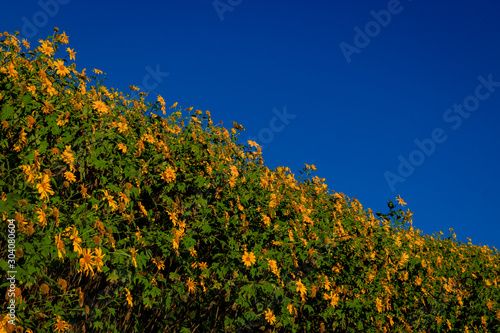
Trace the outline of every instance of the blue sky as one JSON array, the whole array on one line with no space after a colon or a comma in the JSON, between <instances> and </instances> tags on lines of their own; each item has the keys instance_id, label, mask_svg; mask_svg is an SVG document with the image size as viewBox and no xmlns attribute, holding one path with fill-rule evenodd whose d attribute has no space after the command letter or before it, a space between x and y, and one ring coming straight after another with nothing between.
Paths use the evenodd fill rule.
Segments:
<instances>
[{"instance_id":1,"label":"blue sky","mask_svg":"<svg viewBox=\"0 0 500 333\"><path fill-rule=\"evenodd\" d=\"M500 22L498 18L500 3L494 0L433 2L427 1L314 1L214 0L119 2L60 0L9 2L0 13L1 31L18 31L35 46L57 26L69 36L70 45L76 52L77 70L98 68L107 74L106 85L129 93L128 85L135 85L162 95L168 104L178 101L181 106L210 111L215 122L222 120L227 128L233 120L245 126L241 141L252 139L264 146L263 154L267 167L288 166L297 176L305 163L316 165L318 177L325 178L330 189L358 199L365 207L386 213L388 200L400 195L414 214L414 226L428 235L442 230L446 237L452 227L461 241L500 247L499 204L494 198L500 186L499 134L500 115Z\"/></svg>"}]
</instances>

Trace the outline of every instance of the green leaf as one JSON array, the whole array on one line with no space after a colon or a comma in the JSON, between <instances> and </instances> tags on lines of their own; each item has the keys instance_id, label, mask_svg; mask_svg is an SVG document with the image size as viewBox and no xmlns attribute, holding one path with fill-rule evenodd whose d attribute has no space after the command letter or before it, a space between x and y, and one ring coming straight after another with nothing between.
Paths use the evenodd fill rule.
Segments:
<instances>
[{"instance_id":1,"label":"green leaf","mask_svg":"<svg viewBox=\"0 0 500 333\"><path fill-rule=\"evenodd\" d=\"M103 329L103 323L99 321L97 321L93 323L94 328L95 327L99 327L97 328Z\"/></svg>"},{"instance_id":2,"label":"green leaf","mask_svg":"<svg viewBox=\"0 0 500 333\"><path fill-rule=\"evenodd\" d=\"M9 119L11 119L14 113L14 109L11 105L5 104L2 110L2 116L1 120L3 121Z\"/></svg>"}]
</instances>

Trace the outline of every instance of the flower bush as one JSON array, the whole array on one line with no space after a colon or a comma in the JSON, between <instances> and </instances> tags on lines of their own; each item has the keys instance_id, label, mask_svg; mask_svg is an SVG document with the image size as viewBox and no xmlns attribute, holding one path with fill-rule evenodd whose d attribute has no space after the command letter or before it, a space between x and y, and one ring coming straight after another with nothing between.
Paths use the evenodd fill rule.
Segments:
<instances>
[{"instance_id":1,"label":"flower bush","mask_svg":"<svg viewBox=\"0 0 500 333\"><path fill-rule=\"evenodd\" d=\"M449 238L442 238L442 233L429 236L413 228L412 213L401 209L406 204L399 196L397 205L389 201L389 211L383 214L364 209L359 201L328 189L324 179L314 176L315 166L306 164L297 179L288 167L266 168L256 142L238 143L238 133L245 129L235 122L230 130L212 122L210 112L172 105L169 115L164 98L158 95L155 103L146 103L144 92L137 99L102 84L102 71L76 71L74 49L63 48L69 37L57 30L32 50L29 44L8 33L0 34L0 213L6 231L6 219L15 219L17 235L16 326L8 325L6 316L0 330L26 332L221 332L241 332L257 330L272 332L419 332L491 332L500 331L499 251L457 241L451 229ZM0 262L2 287L7 287L7 243L3 237Z\"/></svg>"}]
</instances>

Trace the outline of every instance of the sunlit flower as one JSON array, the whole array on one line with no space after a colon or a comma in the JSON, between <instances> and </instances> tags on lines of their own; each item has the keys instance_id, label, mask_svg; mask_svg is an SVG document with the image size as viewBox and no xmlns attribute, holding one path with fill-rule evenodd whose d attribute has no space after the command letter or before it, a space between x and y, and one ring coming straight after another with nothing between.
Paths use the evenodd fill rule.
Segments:
<instances>
[{"instance_id":1,"label":"sunlit flower","mask_svg":"<svg viewBox=\"0 0 500 333\"><path fill-rule=\"evenodd\" d=\"M247 144L248 143L250 147L259 147L259 146L256 142L249 140L247 140Z\"/></svg>"},{"instance_id":2,"label":"sunlit flower","mask_svg":"<svg viewBox=\"0 0 500 333\"><path fill-rule=\"evenodd\" d=\"M65 33L64 31L62 34L58 36L60 41L62 42L60 43L67 44L69 43L68 37Z\"/></svg>"},{"instance_id":3,"label":"sunlit flower","mask_svg":"<svg viewBox=\"0 0 500 333\"><path fill-rule=\"evenodd\" d=\"M109 107L103 102L99 100L93 102L93 108L99 112L102 113L108 113L109 111Z\"/></svg>"},{"instance_id":4,"label":"sunlit flower","mask_svg":"<svg viewBox=\"0 0 500 333\"><path fill-rule=\"evenodd\" d=\"M95 74L101 74L104 73L100 70L94 68L93 70Z\"/></svg>"},{"instance_id":5,"label":"sunlit flower","mask_svg":"<svg viewBox=\"0 0 500 333\"><path fill-rule=\"evenodd\" d=\"M168 183L175 181L176 177L175 171L170 167L167 167L161 174L161 178L167 182Z\"/></svg>"},{"instance_id":6,"label":"sunlit flower","mask_svg":"<svg viewBox=\"0 0 500 333\"><path fill-rule=\"evenodd\" d=\"M408 203L405 203L401 197L399 196L395 199L397 199L398 203L402 205L403 206L404 206Z\"/></svg>"},{"instance_id":7,"label":"sunlit flower","mask_svg":"<svg viewBox=\"0 0 500 333\"><path fill-rule=\"evenodd\" d=\"M66 50L69 54L70 58L70 60L75 60L75 56L76 52L73 51L75 50L68 47Z\"/></svg>"},{"instance_id":8,"label":"sunlit flower","mask_svg":"<svg viewBox=\"0 0 500 333\"><path fill-rule=\"evenodd\" d=\"M132 260L135 267L137 268L137 264L136 259L138 250L136 250L133 246L130 250L130 251L132 255Z\"/></svg>"},{"instance_id":9,"label":"sunlit flower","mask_svg":"<svg viewBox=\"0 0 500 333\"><path fill-rule=\"evenodd\" d=\"M188 278L188 283L187 281L186 286L188 286L188 291L191 292L195 292L196 290L196 282L193 282L195 281L190 279L192 278Z\"/></svg>"},{"instance_id":10,"label":"sunlit flower","mask_svg":"<svg viewBox=\"0 0 500 333\"><path fill-rule=\"evenodd\" d=\"M377 297L376 299L376 303L377 311L380 312L384 311L384 308L383 303L381 299Z\"/></svg>"},{"instance_id":11,"label":"sunlit flower","mask_svg":"<svg viewBox=\"0 0 500 333\"><path fill-rule=\"evenodd\" d=\"M252 252L248 253L245 250L243 257L242 255L242 259L244 263L244 265L249 267L253 264L255 264L255 256Z\"/></svg>"},{"instance_id":12,"label":"sunlit flower","mask_svg":"<svg viewBox=\"0 0 500 333\"><path fill-rule=\"evenodd\" d=\"M28 176L27 182L31 183L35 182L34 181L37 177L35 173L36 170L34 166L25 165L21 165L21 169L22 168L24 173Z\"/></svg>"},{"instance_id":13,"label":"sunlit flower","mask_svg":"<svg viewBox=\"0 0 500 333\"><path fill-rule=\"evenodd\" d=\"M40 184L37 184L36 186L40 195L40 199L43 200L41 199L49 200L49 198L48 194L53 195L54 195L54 192L51 187L50 180L49 176L47 174L43 174Z\"/></svg>"},{"instance_id":14,"label":"sunlit flower","mask_svg":"<svg viewBox=\"0 0 500 333\"><path fill-rule=\"evenodd\" d=\"M101 272L101 267L105 265L104 264L102 260L106 255L102 253L102 249L100 248L99 248L95 250L95 263L98 271Z\"/></svg>"},{"instance_id":15,"label":"sunlit flower","mask_svg":"<svg viewBox=\"0 0 500 333\"><path fill-rule=\"evenodd\" d=\"M265 318L269 323L269 324L273 325L275 323L276 319L275 314L274 316L273 311L268 308L265 312Z\"/></svg>"},{"instance_id":16,"label":"sunlit flower","mask_svg":"<svg viewBox=\"0 0 500 333\"><path fill-rule=\"evenodd\" d=\"M164 261L159 259L160 258L152 258L153 262L154 262L158 269L159 270L161 270L165 268Z\"/></svg>"},{"instance_id":17,"label":"sunlit flower","mask_svg":"<svg viewBox=\"0 0 500 333\"><path fill-rule=\"evenodd\" d=\"M122 121L117 124L118 130L121 133L123 133L127 131L128 130L128 126L127 123Z\"/></svg>"},{"instance_id":18,"label":"sunlit flower","mask_svg":"<svg viewBox=\"0 0 500 333\"><path fill-rule=\"evenodd\" d=\"M39 46L41 53L43 53L47 55L47 56L51 56L54 51L54 50L50 41L46 41L40 40L38 41L43 45Z\"/></svg>"},{"instance_id":19,"label":"sunlit flower","mask_svg":"<svg viewBox=\"0 0 500 333\"><path fill-rule=\"evenodd\" d=\"M130 307L133 307L133 301L130 291L126 288L123 289L126 291L126 298L128 303Z\"/></svg>"},{"instance_id":20,"label":"sunlit flower","mask_svg":"<svg viewBox=\"0 0 500 333\"><path fill-rule=\"evenodd\" d=\"M269 264L269 267L272 272L279 277L279 273L277 265L277 262L275 260L267 259Z\"/></svg>"},{"instance_id":21,"label":"sunlit flower","mask_svg":"<svg viewBox=\"0 0 500 333\"><path fill-rule=\"evenodd\" d=\"M121 192L118 193L118 194L120 198L120 199L126 206L130 201L130 200L127 195Z\"/></svg>"},{"instance_id":22,"label":"sunlit flower","mask_svg":"<svg viewBox=\"0 0 500 333\"><path fill-rule=\"evenodd\" d=\"M27 40L23 38L22 40L23 46L27 49L31 48L30 47L30 44Z\"/></svg>"},{"instance_id":23,"label":"sunlit flower","mask_svg":"<svg viewBox=\"0 0 500 333\"><path fill-rule=\"evenodd\" d=\"M55 67L56 65L56 73L59 75L64 76L70 73L69 67L68 69L64 64L64 62L62 59L58 59L56 62Z\"/></svg>"},{"instance_id":24,"label":"sunlit flower","mask_svg":"<svg viewBox=\"0 0 500 333\"><path fill-rule=\"evenodd\" d=\"M303 283L302 284L301 279L298 280L300 281L296 281L297 288L296 291L298 291L301 293L301 297L302 296L307 293L307 289Z\"/></svg>"},{"instance_id":25,"label":"sunlit flower","mask_svg":"<svg viewBox=\"0 0 500 333\"><path fill-rule=\"evenodd\" d=\"M158 95L157 100L160 104L161 110L162 110L164 115L166 114L165 106L165 102L162 96Z\"/></svg>"},{"instance_id":26,"label":"sunlit flower","mask_svg":"<svg viewBox=\"0 0 500 333\"><path fill-rule=\"evenodd\" d=\"M331 307L335 307L338 303L339 299L339 295L335 293L331 292L330 291L330 295L329 295L325 293L323 296L324 299L328 301L329 299Z\"/></svg>"},{"instance_id":27,"label":"sunlit flower","mask_svg":"<svg viewBox=\"0 0 500 333\"><path fill-rule=\"evenodd\" d=\"M69 325L66 321L62 321L59 315L58 314L56 323L54 325L54 332L64 332L71 329L71 325Z\"/></svg>"},{"instance_id":28,"label":"sunlit flower","mask_svg":"<svg viewBox=\"0 0 500 333\"><path fill-rule=\"evenodd\" d=\"M175 108L177 106L178 102L176 102L169 108Z\"/></svg>"},{"instance_id":29,"label":"sunlit flower","mask_svg":"<svg viewBox=\"0 0 500 333\"><path fill-rule=\"evenodd\" d=\"M82 253L83 257L79 260L80 267L79 272L83 271L87 276L89 273L90 272L92 277L94 275L93 266L95 264L94 260L95 258L91 249L83 249Z\"/></svg>"},{"instance_id":30,"label":"sunlit flower","mask_svg":"<svg viewBox=\"0 0 500 333\"><path fill-rule=\"evenodd\" d=\"M230 167L232 177L238 177L239 173L236 166L232 165Z\"/></svg>"},{"instance_id":31,"label":"sunlit flower","mask_svg":"<svg viewBox=\"0 0 500 333\"><path fill-rule=\"evenodd\" d=\"M143 215L148 216L148 213L144 206L143 206L141 202L138 202L139 209L140 209L143 214Z\"/></svg>"},{"instance_id":32,"label":"sunlit flower","mask_svg":"<svg viewBox=\"0 0 500 333\"><path fill-rule=\"evenodd\" d=\"M37 208L36 211L38 215L38 224L41 226L45 226L47 225L47 221L45 211L41 208Z\"/></svg>"},{"instance_id":33,"label":"sunlit flower","mask_svg":"<svg viewBox=\"0 0 500 333\"><path fill-rule=\"evenodd\" d=\"M64 174L65 178L70 182L72 182L76 181L76 177L75 176L72 172L68 171L67 170Z\"/></svg>"}]
</instances>

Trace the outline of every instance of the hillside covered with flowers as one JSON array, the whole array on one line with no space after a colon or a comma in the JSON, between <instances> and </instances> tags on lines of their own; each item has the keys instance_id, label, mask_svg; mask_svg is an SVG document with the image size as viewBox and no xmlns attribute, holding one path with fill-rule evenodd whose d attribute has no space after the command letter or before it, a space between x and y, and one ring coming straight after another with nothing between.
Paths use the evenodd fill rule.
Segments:
<instances>
[{"instance_id":1,"label":"hillside covered with flowers","mask_svg":"<svg viewBox=\"0 0 500 333\"><path fill-rule=\"evenodd\" d=\"M458 242L450 229L450 236L425 235L413 226L412 211L403 211L404 200L388 201L388 212L375 214L355 199L329 189L324 180L314 175L315 165L306 165L297 178L288 167L266 168L259 145L251 141L240 143L237 136L245 128L236 122L228 129L212 122L210 112L189 107L184 109L158 94L154 103L147 103L143 92L136 98L102 84L103 74L100 70L76 70L76 51L68 47L68 36L55 28L54 35L34 46L17 38L17 34L0 33L0 212L2 219L0 277L7 294L2 299L1 332L258 332L500 332L499 251Z\"/></svg>"}]
</instances>

